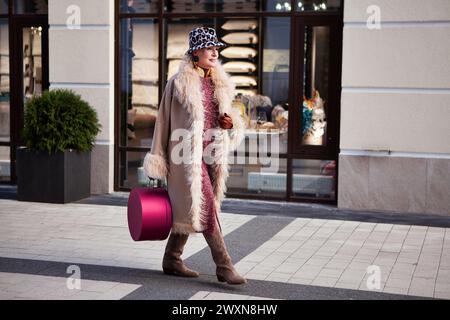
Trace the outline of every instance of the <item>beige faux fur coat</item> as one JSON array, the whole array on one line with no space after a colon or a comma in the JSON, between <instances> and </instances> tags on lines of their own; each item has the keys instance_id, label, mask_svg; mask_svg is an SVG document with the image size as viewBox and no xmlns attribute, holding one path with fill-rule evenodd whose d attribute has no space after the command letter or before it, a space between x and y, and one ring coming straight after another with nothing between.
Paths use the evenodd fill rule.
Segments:
<instances>
[{"instance_id":1,"label":"beige faux fur coat","mask_svg":"<svg viewBox=\"0 0 450 320\"><path fill-rule=\"evenodd\" d=\"M167 178L167 187L171 203L173 215L172 232L185 234L201 232L207 227L202 224L201 209L203 198L201 190L202 171L204 115L203 98L201 83L201 76L187 55L180 65L178 73L168 81L161 101L155 126L151 150L144 159L144 170L149 177L160 179ZM216 209L219 216L221 203L224 197L229 166L226 155L235 150L242 141L244 136L244 123L237 109L231 105L235 95L235 87L219 62L210 74L214 84L214 96L218 101L220 114L226 113L233 119L233 129L229 130L217 128L214 141L215 145L213 154L215 160L212 166L212 183L214 191ZM180 152L180 144L183 140L189 152ZM174 155L182 154L185 159L181 162Z\"/></svg>"}]
</instances>

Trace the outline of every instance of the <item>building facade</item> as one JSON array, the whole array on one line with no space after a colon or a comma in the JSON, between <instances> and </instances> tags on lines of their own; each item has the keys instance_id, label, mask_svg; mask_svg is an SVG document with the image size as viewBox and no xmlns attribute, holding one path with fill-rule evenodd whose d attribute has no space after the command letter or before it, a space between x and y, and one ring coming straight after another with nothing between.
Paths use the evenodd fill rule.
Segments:
<instances>
[{"instance_id":1,"label":"building facade","mask_svg":"<svg viewBox=\"0 0 450 320\"><path fill-rule=\"evenodd\" d=\"M246 124L246 139L237 152L231 155L227 197L236 197L336 204L339 208L445 214L450 214L450 130L446 122L450 119L450 1L434 0L425 3L414 0L243 1L125 0L79 0L19 1L0 1L1 102L0 107L0 181L15 184L13 151L20 143L20 132L24 103L29 96L49 88L69 88L82 95L97 111L102 127L93 151L91 188L94 195L149 184L142 170L142 161L151 144L154 124L158 114L158 105L166 82L174 73L188 46L187 34L195 26L208 26L216 28L220 40L228 45L221 53L222 63L237 85L234 107L239 108Z\"/></svg>"}]
</instances>

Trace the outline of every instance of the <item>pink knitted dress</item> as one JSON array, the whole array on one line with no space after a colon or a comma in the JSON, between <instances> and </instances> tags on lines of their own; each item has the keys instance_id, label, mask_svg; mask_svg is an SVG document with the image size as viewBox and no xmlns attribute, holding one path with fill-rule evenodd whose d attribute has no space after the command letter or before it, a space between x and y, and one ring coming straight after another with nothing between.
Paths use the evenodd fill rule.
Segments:
<instances>
[{"instance_id":1,"label":"pink knitted dress","mask_svg":"<svg viewBox=\"0 0 450 320\"><path fill-rule=\"evenodd\" d=\"M201 216L203 217L202 221L208 228L203 232L213 232L218 225L221 230L220 224L218 220L212 181L211 166L202 159L202 192L204 200L202 206L202 212ZM202 80L203 104L204 108L204 131L212 128L216 128L219 126L218 119L219 115L218 104L214 96L214 84L211 77L203 77ZM211 141L205 138L203 140L203 151Z\"/></svg>"}]
</instances>

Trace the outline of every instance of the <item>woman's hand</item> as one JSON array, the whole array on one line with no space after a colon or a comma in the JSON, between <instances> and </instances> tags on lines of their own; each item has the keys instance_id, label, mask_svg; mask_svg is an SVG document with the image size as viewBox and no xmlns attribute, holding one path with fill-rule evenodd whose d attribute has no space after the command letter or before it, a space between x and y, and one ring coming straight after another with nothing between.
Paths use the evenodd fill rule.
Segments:
<instances>
[{"instance_id":1,"label":"woman's hand","mask_svg":"<svg viewBox=\"0 0 450 320\"><path fill-rule=\"evenodd\" d=\"M223 113L225 114L219 116L219 124L222 129L232 129L233 127L233 123L232 118L227 115L227 113Z\"/></svg>"}]
</instances>

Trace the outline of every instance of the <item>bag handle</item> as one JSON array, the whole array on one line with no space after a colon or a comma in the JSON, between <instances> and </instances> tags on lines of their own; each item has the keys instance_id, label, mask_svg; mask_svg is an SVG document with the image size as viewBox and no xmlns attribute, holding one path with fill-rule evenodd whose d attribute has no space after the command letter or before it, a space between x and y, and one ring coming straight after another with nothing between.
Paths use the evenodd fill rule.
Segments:
<instances>
[{"instance_id":1,"label":"bag handle","mask_svg":"<svg viewBox=\"0 0 450 320\"><path fill-rule=\"evenodd\" d=\"M149 178L149 185L147 185L151 188L162 188L167 189L167 179L158 179L150 177Z\"/></svg>"}]
</instances>

